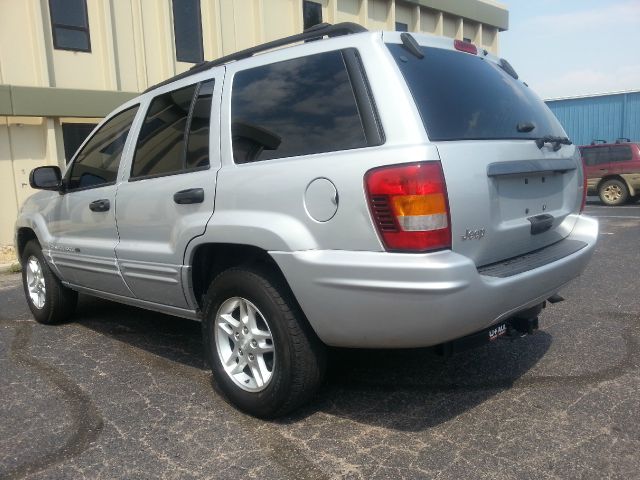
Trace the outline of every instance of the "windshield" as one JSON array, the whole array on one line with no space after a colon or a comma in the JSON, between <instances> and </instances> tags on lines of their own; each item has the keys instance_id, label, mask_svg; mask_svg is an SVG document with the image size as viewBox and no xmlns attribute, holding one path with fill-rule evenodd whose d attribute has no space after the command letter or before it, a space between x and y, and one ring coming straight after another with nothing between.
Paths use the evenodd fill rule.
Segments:
<instances>
[{"instance_id":1,"label":"windshield","mask_svg":"<svg viewBox=\"0 0 640 480\"><path fill-rule=\"evenodd\" d=\"M563 129L549 108L526 86L506 73L496 64L479 56L439 48L419 47L425 56L421 60L408 52L400 44L387 44L406 80L420 113L429 138L434 141L485 139L532 139L548 136L565 136ZM528 123L536 127L530 131L518 131L518 126Z\"/></svg>"}]
</instances>

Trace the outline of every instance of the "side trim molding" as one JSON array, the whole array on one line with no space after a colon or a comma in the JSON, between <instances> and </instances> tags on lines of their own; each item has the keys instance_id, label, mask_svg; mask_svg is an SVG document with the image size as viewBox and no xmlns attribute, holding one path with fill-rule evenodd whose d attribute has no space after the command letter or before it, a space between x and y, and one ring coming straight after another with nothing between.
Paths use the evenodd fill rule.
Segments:
<instances>
[{"instance_id":1,"label":"side trim molding","mask_svg":"<svg viewBox=\"0 0 640 480\"><path fill-rule=\"evenodd\" d=\"M121 296L116 294L107 293L92 289L72 284L67 282L63 282L64 285L78 292L132 306L192 320L201 321L201 313L196 310L190 310L146 301L135 298Z\"/></svg>"}]
</instances>

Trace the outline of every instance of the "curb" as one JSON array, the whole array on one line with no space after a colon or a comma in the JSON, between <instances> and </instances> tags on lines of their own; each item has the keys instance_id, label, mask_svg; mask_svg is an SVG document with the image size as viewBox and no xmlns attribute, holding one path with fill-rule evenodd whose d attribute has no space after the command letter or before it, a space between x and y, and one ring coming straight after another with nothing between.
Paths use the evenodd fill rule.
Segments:
<instances>
[{"instance_id":1,"label":"curb","mask_svg":"<svg viewBox=\"0 0 640 480\"><path fill-rule=\"evenodd\" d=\"M15 262L1 263L0 264L0 274L7 273L18 273L20 270L20 266L18 262L14 261ZM16 271L14 271L14 267L19 269Z\"/></svg>"}]
</instances>

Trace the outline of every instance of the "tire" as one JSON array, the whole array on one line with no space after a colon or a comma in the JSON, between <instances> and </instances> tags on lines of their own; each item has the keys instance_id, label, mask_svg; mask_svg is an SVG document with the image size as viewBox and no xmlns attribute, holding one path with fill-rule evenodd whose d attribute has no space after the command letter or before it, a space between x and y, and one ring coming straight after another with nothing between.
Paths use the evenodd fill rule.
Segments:
<instances>
[{"instance_id":1,"label":"tire","mask_svg":"<svg viewBox=\"0 0 640 480\"><path fill-rule=\"evenodd\" d=\"M74 312L77 304L77 292L65 287L50 269L44 257L40 246L37 241L31 240L26 244L22 256L22 276L23 286L28 305L36 321L42 324L56 324L68 320Z\"/></svg>"},{"instance_id":2,"label":"tire","mask_svg":"<svg viewBox=\"0 0 640 480\"><path fill-rule=\"evenodd\" d=\"M203 323L203 338L206 355L212 369L214 384L236 408L259 418L275 418L287 414L310 400L322 382L326 366L326 354L325 347L312 330L288 288L280 278L267 270L244 268L233 268L223 272L212 281L205 296ZM243 317L248 323L242 322Z\"/></svg>"},{"instance_id":3,"label":"tire","mask_svg":"<svg viewBox=\"0 0 640 480\"><path fill-rule=\"evenodd\" d=\"M600 185L598 193L601 201L606 205L613 206L621 205L627 202L629 198L629 191L626 184L622 181L617 179L610 179L605 181Z\"/></svg>"}]
</instances>

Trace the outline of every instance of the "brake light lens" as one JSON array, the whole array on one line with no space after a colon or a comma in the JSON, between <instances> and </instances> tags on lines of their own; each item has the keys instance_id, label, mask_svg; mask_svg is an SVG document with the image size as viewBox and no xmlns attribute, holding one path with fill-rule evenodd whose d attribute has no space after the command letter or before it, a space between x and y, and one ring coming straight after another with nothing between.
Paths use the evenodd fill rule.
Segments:
<instances>
[{"instance_id":1,"label":"brake light lens","mask_svg":"<svg viewBox=\"0 0 640 480\"><path fill-rule=\"evenodd\" d=\"M370 170L365 177L365 181L370 209L377 229L387 250L407 252L423 252L451 248L451 239L450 218L446 188L441 163L436 161L382 167Z\"/></svg>"},{"instance_id":2,"label":"brake light lens","mask_svg":"<svg viewBox=\"0 0 640 480\"><path fill-rule=\"evenodd\" d=\"M454 48L457 50L472 54L477 55L477 47L473 44L465 41L459 40L455 39L457 40L454 40Z\"/></svg>"}]
</instances>

